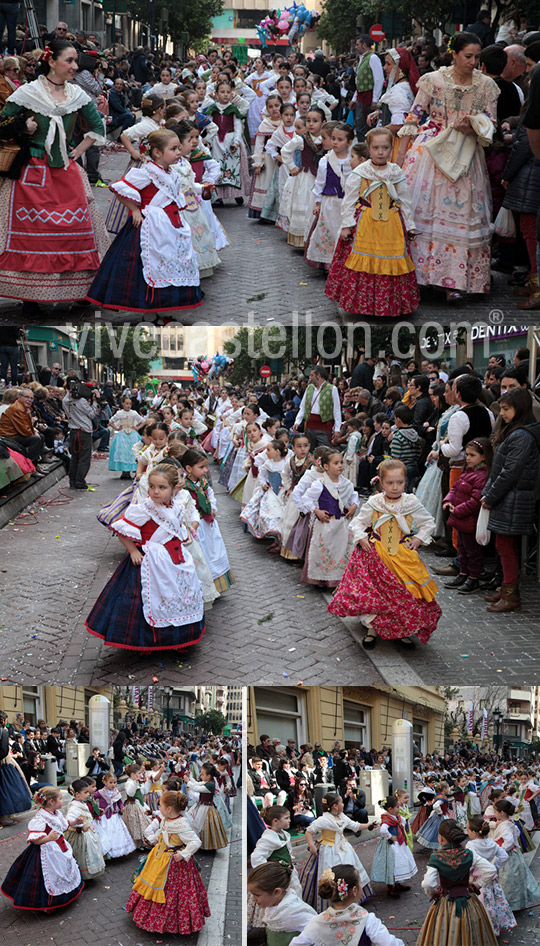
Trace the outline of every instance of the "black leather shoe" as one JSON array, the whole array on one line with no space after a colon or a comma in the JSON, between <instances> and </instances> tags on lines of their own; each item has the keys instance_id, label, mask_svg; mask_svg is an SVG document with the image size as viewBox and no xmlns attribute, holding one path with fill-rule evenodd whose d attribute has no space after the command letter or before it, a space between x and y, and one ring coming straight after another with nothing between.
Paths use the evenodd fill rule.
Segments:
<instances>
[{"instance_id":1,"label":"black leather shoe","mask_svg":"<svg viewBox=\"0 0 540 946\"><path fill-rule=\"evenodd\" d=\"M432 569L434 573L440 576L449 577L455 577L459 575L459 569L454 566L449 564L444 566L434 566Z\"/></svg>"},{"instance_id":2,"label":"black leather shoe","mask_svg":"<svg viewBox=\"0 0 540 946\"><path fill-rule=\"evenodd\" d=\"M480 584L478 579L468 578L461 588L458 593L464 595L472 594L479 590Z\"/></svg>"},{"instance_id":3,"label":"black leather shoe","mask_svg":"<svg viewBox=\"0 0 540 946\"><path fill-rule=\"evenodd\" d=\"M454 548L445 546L445 547L434 552L437 557L449 557L454 558L456 553Z\"/></svg>"},{"instance_id":4,"label":"black leather shoe","mask_svg":"<svg viewBox=\"0 0 540 946\"><path fill-rule=\"evenodd\" d=\"M468 576L463 574L458 574L452 581L445 583L444 587L450 589L460 588L460 587L465 585L468 580Z\"/></svg>"}]
</instances>

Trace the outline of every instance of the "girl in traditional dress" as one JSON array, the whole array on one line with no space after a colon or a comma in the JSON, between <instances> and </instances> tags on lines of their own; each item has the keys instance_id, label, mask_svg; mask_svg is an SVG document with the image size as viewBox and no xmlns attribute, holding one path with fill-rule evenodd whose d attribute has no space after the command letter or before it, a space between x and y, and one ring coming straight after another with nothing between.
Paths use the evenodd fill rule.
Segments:
<instances>
[{"instance_id":1,"label":"girl in traditional dress","mask_svg":"<svg viewBox=\"0 0 540 946\"><path fill-rule=\"evenodd\" d=\"M291 882L292 866L279 860L258 864L249 874L247 885L249 894L262 912L260 921L264 927L268 946L288 946L294 938L316 914L314 908L305 903ZM259 915L250 925L258 925Z\"/></svg>"},{"instance_id":2,"label":"girl in traditional dress","mask_svg":"<svg viewBox=\"0 0 540 946\"><path fill-rule=\"evenodd\" d=\"M247 442L247 456L243 464L245 473L243 478L231 492L233 498L245 505L249 502L257 486L259 470L266 458L266 448L271 441L271 436L263 430L259 423L247 423L245 430L245 435Z\"/></svg>"},{"instance_id":3,"label":"girl in traditional dress","mask_svg":"<svg viewBox=\"0 0 540 946\"><path fill-rule=\"evenodd\" d=\"M417 941L418 946L496 946L497 942L489 916L477 895L470 889L472 881L471 874L474 870L474 884L481 886L491 883L496 876L496 867L474 850L466 850L461 846L467 837L455 821L449 819L440 824L439 835L440 850L431 854L422 884L425 893L435 901L430 908L424 922Z\"/></svg>"},{"instance_id":4,"label":"girl in traditional dress","mask_svg":"<svg viewBox=\"0 0 540 946\"><path fill-rule=\"evenodd\" d=\"M343 475L356 487L358 478L359 458L359 454L361 449L362 439L363 420L353 417L347 423L347 429L350 433L347 439L347 445L343 457L344 464Z\"/></svg>"},{"instance_id":5,"label":"girl in traditional dress","mask_svg":"<svg viewBox=\"0 0 540 946\"><path fill-rule=\"evenodd\" d=\"M188 111L189 119L194 125L197 131L201 138L207 146L218 131L217 125L208 118L199 108L199 101L195 90L189 90L183 93L182 97L185 102Z\"/></svg>"},{"instance_id":6,"label":"girl in traditional dress","mask_svg":"<svg viewBox=\"0 0 540 946\"><path fill-rule=\"evenodd\" d=\"M267 69L263 58L255 59L255 71L246 76L244 80L245 85L252 89L255 93L255 97L249 106L247 115L248 129L252 145L254 144L256 135L261 121L262 115L265 105L265 96L260 87L262 83L272 75Z\"/></svg>"},{"instance_id":7,"label":"girl in traditional dress","mask_svg":"<svg viewBox=\"0 0 540 946\"><path fill-rule=\"evenodd\" d=\"M217 513L217 506L214 493L207 480L208 468L208 457L198 449L190 448L183 454L181 462L187 474L185 488L192 498L201 519L197 533L201 546L209 566L216 589L220 592L225 591L235 583L235 579L230 567L227 552L216 517Z\"/></svg>"},{"instance_id":8,"label":"girl in traditional dress","mask_svg":"<svg viewBox=\"0 0 540 946\"><path fill-rule=\"evenodd\" d=\"M268 220L276 221L279 213L279 208L284 186L289 174L287 167L283 163L281 155L281 149L295 134L295 122L296 112L294 104L283 103L280 107L281 122L266 144L266 151L274 161L274 168L273 177L267 192L267 196L261 212L261 218Z\"/></svg>"},{"instance_id":9,"label":"girl in traditional dress","mask_svg":"<svg viewBox=\"0 0 540 946\"><path fill-rule=\"evenodd\" d=\"M147 791L145 798L145 804L152 814L159 810L159 801L162 790L162 777L166 769L166 763L162 760L154 760L147 775L146 785Z\"/></svg>"},{"instance_id":10,"label":"girl in traditional dress","mask_svg":"<svg viewBox=\"0 0 540 946\"><path fill-rule=\"evenodd\" d=\"M195 781L187 775L183 777L187 790L199 796L199 800L189 813L192 822L201 840L201 846L203 850L215 850L226 847L228 843L226 832L222 818L216 807L217 794L215 780L217 773L212 763L204 763L201 768L200 781ZM228 816L228 822L230 827L230 816Z\"/></svg>"},{"instance_id":11,"label":"girl in traditional dress","mask_svg":"<svg viewBox=\"0 0 540 946\"><path fill-rule=\"evenodd\" d=\"M351 533L356 546L351 556L339 588L327 610L340 616L357 616L369 632L363 640L363 647L371 648L376 645L377 637L400 640L406 646L414 646L409 635L414 634L425 644L437 626L442 611L435 599L437 588L420 559L417 551L420 546L429 544L435 525L434 520L413 495L405 493L406 477L406 466L399 460L387 459L377 467L382 491L368 498L351 524ZM411 538L412 523L418 528L416 534Z\"/></svg>"},{"instance_id":12,"label":"girl in traditional dress","mask_svg":"<svg viewBox=\"0 0 540 946\"><path fill-rule=\"evenodd\" d=\"M343 863L326 869L320 879L318 890L320 899L329 901L330 905L325 911L309 921L301 933L290 942L290 946L333 946L337 943L347 943L347 946L404 946L403 941L391 935L379 919L358 904L365 899L361 876L354 865Z\"/></svg>"},{"instance_id":13,"label":"girl in traditional dress","mask_svg":"<svg viewBox=\"0 0 540 946\"><path fill-rule=\"evenodd\" d=\"M497 101L500 91L495 81L477 68L481 52L480 40L474 33L459 32L452 42L453 63L422 76L418 81L418 90L411 110L398 134L401 142L397 163L402 164L411 192L417 230L410 247L419 284L440 286L445 292L450 303L460 302L464 293L490 293L490 245L493 226L491 191L483 149L491 143L497 122ZM433 134L430 121L423 131L419 126L422 116L431 114L433 106L441 113L443 132Z\"/></svg>"},{"instance_id":14,"label":"girl in traditional dress","mask_svg":"<svg viewBox=\"0 0 540 946\"><path fill-rule=\"evenodd\" d=\"M145 420L132 407L131 396L127 395L121 399L122 408L111 417L109 425L115 432L109 449L108 470L122 470L120 479L131 479L131 472L135 473L137 468L137 462L134 457L133 447L141 442L137 431L145 425Z\"/></svg>"},{"instance_id":15,"label":"girl in traditional dress","mask_svg":"<svg viewBox=\"0 0 540 946\"><path fill-rule=\"evenodd\" d=\"M396 789L395 794L399 803L399 814L407 842L408 845L411 852L413 851L413 833L410 825L411 817L411 813L409 807L409 802L410 796L409 792L403 789Z\"/></svg>"},{"instance_id":16,"label":"girl in traditional dress","mask_svg":"<svg viewBox=\"0 0 540 946\"><path fill-rule=\"evenodd\" d=\"M291 868L290 881L291 889L301 897L302 889L297 870L293 863L294 859L291 845L289 832L291 816L289 809L280 805L274 805L262 811L263 822L268 825L259 839L250 857L252 868L267 862L279 862Z\"/></svg>"},{"instance_id":17,"label":"girl in traditional dress","mask_svg":"<svg viewBox=\"0 0 540 946\"><path fill-rule=\"evenodd\" d=\"M437 792L434 798L431 808L431 813L429 817L416 834L416 839L420 845L430 850L438 850L440 843L439 837L441 822L449 817L449 784L445 781L441 781L437 786Z\"/></svg>"},{"instance_id":18,"label":"girl in traditional dress","mask_svg":"<svg viewBox=\"0 0 540 946\"><path fill-rule=\"evenodd\" d=\"M318 170L318 164L323 154L321 139L321 129L325 116L321 108L315 107L310 109L305 118L306 132L301 135L296 134L281 149L282 160L289 173L289 177L284 187L279 209L279 217L288 221L287 243L297 248L302 248L313 222L313 210L315 202L313 190ZM295 152L299 152L300 166L295 163Z\"/></svg>"},{"instance_id":19,"label":"girl in traditional dress","mask_svg":"<svg viewBox=\"0 0 540 946\"><path fill-rule=\"evenodd\" d=\"M201 841L184 814L189 799L183 792L166 791L161 796L159 806L162 818L157 834L157 842L150 852L141 872L135 881L126 909L138 927L150 933L182 935L187 935L201 930L205 923L205 918L211 916L206 891L193 856L201 846Z\"/></svg>"},{"instance_id":20,"label":"girl in traditional dress","mask_svg":"<svg viewBox=\"0 0 540 946\"><path fill-rule=\"evenodd\" d=\"M351 864L358 870L363 891L362 902L372 895L369 878L354 848L344 837L344 830L348 829L357 833L363 829L372 830L378 823L362 824L353 821L343 813L344 803L340 795L336 793L329 793L322 798L323 815L312 822L306 829L305 837L310 853L300 873L300 880L302 885L304 900L320 911L324 908L321 897L317 895L318 885L326 868L344 864ZM321 839L316 844L313 836L321 832Z\"/></svg>"},{"instance_id":21,"label":"girl in traditional dress","mask_svg":"<svg viewBox=\"0 0 540 946\"><path fill-rule=\"evenodd\" d=\"M515 810L509 801L501 800L494 803L496 822L496 827L492 829L492 839L508 853L508 860L499 868L499 881L512 911L527 909L540 901L540 888L525 861L519 845L519 832L517 826L512 819Z\"/></svg>"},{"instance_id":22,"label":"girl in traditional dress","mask_svg":"<svg viewBox=\"0 0 540 946\"><path fill-rule=\"evenodd\" d=\"M518 798L523 810L521 816L525 828L529 831L539 830L540 825L540 819L538 813L538 799L540 795L540 785L535 783L532 772L518 772L519 786Z\"/></svg>"},{"instance_id":23,"label":"girl in traditional dress","mask_svg":"<svg viewBox=\"0 0 540 946\"><path fill-rule=\"evenodd\" d=\"M220 165L220 175L216 184L217 199L213 206L222 206L224 198L234 198L238 205L243 204L243 199L249 195L250 183L246 148L243 139L242 116L236 105L232 103L232 88L228 81L221 79L215 86L215 102L203 108L204 113L208 115L218 127L218 132L210 144L212 156Z\"/></svg>"},{"instance_id":24,"label":"girl in traditional dress","mask_svg":"<svg viewBox=\"0 0 540 946\"><path fill-rule=\"evenodd\" d=\"M252 156L253 172L250 195L248 205L248 217L258 219L262 217L262 209L265 205L269 188L274 176L275 164L274 159L267 149L267 145L270 139L281 125L281 111L282 101L278 93L272 93L267 98L265 108L266 115L262 120L257 132L254 149Z\"/></svg>"},{"instance_id":25,"label":"girl in traditional dress","mask_svg":"<svg viewBox=\"0 0 540 946\"><path fill-rule=\"evenodd\" d=\"M65 832L65 836L71 847L84 881L95 879L103 874L105 870L105 863L101 846L94 824L94 818L88 807L87 803L90 797L90 789L87 783L82 779L77 779L70 785L69 790L73 797L68 807L66 815L68 826Z\"/></svg>"},{"instance_id":26,"label":"girl in traditional dress","mask_svg":"<svg viewBox=\"0 0 540 946\"><path fill-rule=\"evenodd\" d=\"M354 135L353 127L345 123L337 123L331 134L332 148L320 159L313 193L316 199L313 211L314 219L305 245L304 258L309 265L316 268L328 270L332 261L336 242L342 227L341 222L341 212L346 182L351 172L349 151Z\"/></svg>"},{"instance_id":27,"label":"girl in traditional dress","mask_svg":"<svg viewBox=\"0 0 540 946\"><path fill-rule=\"evenodd\" d=\"M99 806L101 816L95 824L95 829L101 844L102 849L108 857L113 858L125 856L135 850L135 844L129 831L122 817L124 806L120 793L117 787L117 778L113 773L107 772L103 777L103 788L96 791L93 797Z\"/></svg>"},{"instance_id":28,"label":"girl in traditional dress","mask_svg":"<svg viewBox=\"0 0 540 946\"><path fill-rule=\"evenodd\" d=\"M291 531L298 517L298 508L293 498L293 492L305 474L313 466L313 460L310 454L310 445L309 440L305 434L295 433L291 442L293 455L286 460L282 475L282 485L281 498L284 505L281 523L281 548L280 553L283 558L292 561L298 561L297 557L286 547Z\"/></svg>"},{"instance_id":29,"label":"girl in traditional dress","mask_svg":"<svg viewBox=\"0 0 540 946\"><path fill-rule=\"evenodd\" d=\"M466 848L475 852L489 861L499 870L508 860L508 853L489 836L490 830L490 825L480 814L470 817L467 823L467 833L470 839L466 844ZM502 931L506 931L516 927L517 923L496 875L492 882L482 887L480 897L491 920L496 936L500 935Z\"/></svg>"},{"instance_id":30,"label":"girl in traditional dress","mask_svg":"<svg viewBox=\"0 0 540 946\"><path fill-rule=\"evenodd\" d=\"M147 151L148 144L147 137L152 131L158 131L163 124L165 112L165 101L162 96L152 93L143 98L141 104L142 119L122 132L120 136L120 141L131 157L124 171L124 176L133 168L140 168L149 158ZM114 194L106 219L107 230L111 233L118 234L129 218L129 212L126 206Z\"/></svg>"},{"instance_id":31,"label":"girl in traditional dress","mask_svg":"<svg viewBox=\"0 0 540 946\"><path fill-rule=\"evenodd\" d=\"M454 786L453 797L456 816L456 820L461 827L465 829L469 818L475 815L479 815L481 810L480 805L480 801L477 794L470 790L469 776L465 774L461 774L458 779L457 785Z\"/></svg>"},{"instance_id":32,"label":"girl in traditional dress","mask_svg":"<svg viewBox=\"0 0 540 946\"><path fill-rule=\"evenodd\" d=\"M77 161L91 145L105 144L103 121L89 95L72 81L77 69L77 52L69 41L56 39L49 42L40 59L41 74L36 80L22 85L12 93L2 112L2 122L21 115L34 119L37 128L32 134L29 160L16 181L4 177L0 183L0 219L2 223L0 238L0 292L2 296L23 300L25 313L38 312L37 303L76 302L84 299L109 243L103 220L97 210L88 179ZM81 121L86 131L80 145L70 147L77 121Z\"/></svg>"},{"instance_id":33,"label":"girl in traditional dress","mask_svg":"<svg viewBox=\"0 0 540 946\"><path fill-rule=\"evenodd\" d=\"M146 431L151 440L151 444L139 453L135 478L137 485L132 502L143 502L148 496L148 489L149 475L152 471L167 455L169 429L166 423L158 422L146 426Z\"/></svg>"},{"instance_id":34,"label":"girl in traditional dress","mask_svg":"<svg viewBox=\"0 0 540 946\"><path fill-rule=\"evenodd\" d=\"M88 300L103 308L156 313L198 307L201 303L200 276L190 228L183 223L180 213L187 205L179 175L172 167L182 155L182 147L175 133L167 128L148 134L150 160L139 168L134 168L110 188L131 212L131 219L126 223L106 255L88 293Z\"/></svg>"},{"instance_id":35,"label":"girl in traditional dress","mask_svg":"<svg viewBox=\"0 0 540 946\"><path fill-rule=\"evenodd\" d=\"M202 184L197 183L189 158L200 134L194 123L190 121L183 121L169 127L177 136L180 142L181 150L179 160L172 166L179 175L181 189L186 201L186 207L181 211L180 216L183 224L191 229L191 234L201 279L211 276L221 261L215 247L213 234L202 206L202 199L203 195L209 198L210 194Z\"/></svg>"},{"instance_id":36,"label":"girl in traditional dress","mask_svg":"<svg viewBox=\"0 0 540 946\"><path fill-rule=\"evenodd\" d=\"M331 449L323 458L321 464L323 475L315 480L304 494L301 503L301 512L313 514L313 521L306 551L302 580L308 583L331 587L335 587L339 584L354 546L350 532L349 524L356 512L359 500L353 484L343 476L343 454L335 448Z\"/></svg>"},{"instance_id":37,"label":"girl in traditional dress","mask_svg":"<svg viewBox=\"0 0 540 946\"><path fill-rule=\"evenodd\" d=\"M125 786L126 798L122 814L123 820L137 848L144 849L145 832L150 822L144 803L144 785L146 780L142 763L132 763L125 767L125 773L128 777Z\"/></svg>"},{"instance_id":38,"label":"girl in traditional dress","mask_svg":"<svg viewBox=\"0 0 540 946\"><path fill-rule=\"evenodd\" d=\"M18 909L39 910L48 912L71 903L82 891L84 884L71 847L64 838L68 823L61 810L63 802L61 790L53 786L45 786L35 794L34 799L39 808L28 824L28 843L25 849L14 861L2 883L1 890Z\"/></svg>"},{"instance_id":39,"label":"girl in traditional dress","mask_svg":"<svg viewBox=\"0 0 540 946\"><path fill-rule=\"evenodd\" d=\"M395 317L413 312L418 307L420 299L412 260L409 254L407 235L415 230L410 196L404 173L398 165L389 163L393 137L389 129L377 128L368 132L366 136L369 152L369 160L357 165L347 178L341 213L341 230L330 267L325 292L346 313L388 317Z\"/></svg>"},{"instance_id":40,"label":"girl in traditional dress","mask_svg":"<svg viewBox=\"0 0 540 946\"><path fill-rule=\"evenodd\" d=\"M212 157L209 146L204 146L198 142L193 133L192 138L192 149L189 159L195 178L195 182L202 186L201 196L202 200L201 206L205 215L213 237L216 250L218 251L229 245L229 240L223 227L212 209L211 197L213 193L220 174L220 166Z\"/></svg>"},{"instance_id":41,"label":"girl in traditional dress","mask_svg":"<svg viewBox=\"0 0 540 946\"><path fill-rule=\"evenodd\" d=\"M420 790L418 794L418 801L421 806L411 825L411 831L414 836L428 819L431 813L433 804L436 794L435 784L436 780L435 776L426 776L425 783Z\"/></svg>"},{"instance_id":42,"label":"girl in traditional dress","mask_svg":"<svg viewBox=\"0 0 540 946\"><path fill-rule=\"evenodd\" d=\"M266 458L258 468L258 484L250 500L243 509L240 515L241 522L246 523L252 535L259 539L274 538L274 548L279 548L281 544L281 522L283 511L283 505L279 495L282 484L282 475L286 460L288 450L286 445L281 441L273 440L265 447Z\"/></svg>"},{"instance_id":43,"label":"girl in traditional dress","mask_svg":"<svg viewBox=\"0 0 540 946\"><path fill-rule=\"evenodd\" d=\"M303 498L312 484L323 477L322 462L332 452L332 448L325 445L319 445L313 452L313 465L307 469L291 493L291 498L296 508L296 517L290 530L289 536L284 542L285 550L290 552L293 560L303 560L310 532L311 514L303 509Z\"/></svg>"},{"instance_id":44,"label":"girl in traditional dress","mask_svg":"<svg viewBox=\"0 0 540 946\"><path fill-rule=\"evenodd\" d=\"M198 642L204 634L205 624L201 583L196 573L192 557L186 546L190 536L187 523L186 498L181 496L178 470L170 464L162 464L149 474L149 498L142 503L130 505L122 517L111 524L111 529L118 535L128 554L101 593L86 622L87 630L112 647L150 652L155 650L182 649Z\"/></svg>"},{"instance_id":45,"label":"girl in traditional dress","mask_svg":"<svg viewBox=\"0 0 540 946\"><path fill-rule=\"evenodd\" d=\"M372 882L383 883L387 885L387 895L392 898L399 898L401 893L410 890L410 886L403 882L412 878L418 871L411 851L408 845L400 814L400 804L397 796L390 796L378 803L385 813L381 816L380 836L377 846L370 878Z\"/></svg>"}]
</instances>

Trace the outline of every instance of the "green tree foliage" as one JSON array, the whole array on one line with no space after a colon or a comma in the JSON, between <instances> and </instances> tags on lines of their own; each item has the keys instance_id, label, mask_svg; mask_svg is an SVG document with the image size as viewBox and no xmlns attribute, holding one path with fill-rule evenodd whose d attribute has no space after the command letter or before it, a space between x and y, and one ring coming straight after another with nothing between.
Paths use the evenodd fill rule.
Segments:
<instances>
[{"instance_id":1,"label":"green tree foliage","mask_svg":"<svg viewBox=\"0 0 540 946\"><path fill-rule=\"evenodd\" d=\"M220 735L227 723L226 717L219 711L215 709L210 709L204 713L197 715L194 720L194 723L196 727L206 733L215 734Z\"/></svg>"},{"instance_id":2,"label":"green tree foliage","mask_svg":"<svg viewBox=\"0 0 540 946\"><path fill-rule=\"evenodd\" d=\"M363 29L367 32L374 23L381 22L381 15L393 12L404 16L404 29L408 34L411 30L412 19L416 21L424 32L430 33L437 28L445 29L451 18L453 4L452 0L387 0L382 10L378 0L323 0L323 11L318 27L318 33L324 39L338 52L348 52L357 33ZM363 17L365 26L359 30L357 26L358 17Z\"/></svg>"},{"instance_id":3,"label":"green tree foliage","mask_svg":"<svg viewBox=\"0 0 540 946\"><path fill-rule=\"evenodd\" d=\"M149 334L147 328L140 326L135 327L124 324L118 327L109 325L89 329L86 339L81 339L81 349L89 357L94 358L97 363L111 368L116 372L121 372L127 382L142 382L148 377L149 369L149 363L156 354L156 344Z\"/></svg>"},{"instance_id":4,"label":"green tree foliage","mask_svg":"<svg viewBox=\"0 0 540 946\"><path fill-rule=\"evenodd\" d=\"M161 11L166 8L168 15L167 32L174 43L180 43L182 33L187 33L189 38L187 45L195 48L204 45L210 34L213 19L221 14L223 10L223 0L193 0L189 3L179 3L174 0L161 0L157 3L153 0L156 5L155 19L156 31L159 31L159 26L162 16ZM128 9L131 14L138 19L145 22L151 22L151 7L147 0L128 0Z\"/></svg>"}]
</instances>

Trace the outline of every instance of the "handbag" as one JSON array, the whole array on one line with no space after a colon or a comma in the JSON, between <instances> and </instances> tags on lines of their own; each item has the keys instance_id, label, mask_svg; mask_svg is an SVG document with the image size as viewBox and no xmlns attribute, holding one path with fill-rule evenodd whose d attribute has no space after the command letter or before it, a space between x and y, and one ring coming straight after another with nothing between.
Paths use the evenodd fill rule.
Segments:
<instances>
[{"instance_id":1,"label":"handbag","mask_svg":"<svg viewBox=\"0 0 540 946\"><path fill-rule=\"evenodd\" d=\"M488 527L489 517L489 510L481 507L476 526L476 532L475 537L478 544L482 546L486 546L489 544L491 537L491 533Z\"/></svg>"}]
</instances>

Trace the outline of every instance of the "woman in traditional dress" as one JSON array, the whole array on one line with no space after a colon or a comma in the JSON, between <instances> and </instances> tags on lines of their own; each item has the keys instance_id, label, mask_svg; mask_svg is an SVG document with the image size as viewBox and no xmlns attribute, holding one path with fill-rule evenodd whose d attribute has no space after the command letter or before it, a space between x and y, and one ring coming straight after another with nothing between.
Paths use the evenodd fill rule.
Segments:
<instances>
[{"instance_id":1,"label":"woman in traditional dress","mask_svg":"<svg viewBox=\"0 0 540 946\"><path fill-rule=\"evenodd\" d=\"M489 916L479 898L471 889L471 872L475 871L475 883L483 887L496 877L496 867L473 850L465 850L461 845L466 839L466 835L455 821L450 819L441 823L439 829L440 850L431 854L422 886L426 894L435 901L428 912L417 941L417 946L496 946L497 942Z\"/></svg>"},{"instance_id":2,"label":"woman in traditional dress","mask_svg":"<svg viewBox=\"0 0 540 946\"><path fill-rule=\"evenodd\" d=\"M488 293L490 289L490 255L492 200L483 148L491 143L497 118L497 99L500 91L494 80L480 72L477 67L480 59L481 45L475 33L461 32L452 43L453 65L422 76L418 82L418 90L412 109L398 135L402 140L397 159L403 167L411 193L417 233L410 246L419 285L439 286L446 290L447 302L460 301L463 293ZM417 134L423 114L430 114L436 110L442 124L442 131L437 135L427 126ZM407 145L415 137L407 153Z\"/></svg>"},{"instance_id":3,"label":"woman in traditional dress","mask_svg":"<svg viewBox=\"0 0 540 946\"><path fill-rule=\"evenodd\" d=\"M395 134L401 129L413 104L417 89L417 84L419 77L418 67L412 55L407 49L398 47L386 50L384 69L387 78L387 88L379 100L377 109L369 114L367 120L368 125L373 126L379 123L387 127ZM400 140L395 139L390 160L395 161Z\"/></svg>"},{"instance_id":4,"label":"woman in traditional dress","mask_svg":"<svg viewBox=\"0 0 540 946\"><path fill-rule=\"evenodd\" d=\"M12 825L18 821L12 816L18 812L22 812L31 808L32 801L30 791L26 780L19 766L11 753L9 741L9 732L5 725L8 715L0 711L0 825Z\"/></svg>"},{"instance_id":5,"label":"woman in traditional dress","mask_svg":"<svg viewBox=\"0 0 540 946\"><path fill-rule=\"evenodd\" d=\"M0 184L0 295L25 301L24 314L38 311L36 303L76 302L84 299L109 243L103 220L97 210L88 180L77 161L92 145L105 143L103 121L89 95L71 81L77 70L77 52L68 40L53 40L41 55L42 74L34 81L20 86L10 97L2 113L2 120L21 115L35 119L37 126L30 143L30 157L17 180L4 179ZM69 147L78 121L85 127L85 136L75 148Z\"/></svg>"}]
</instances>

